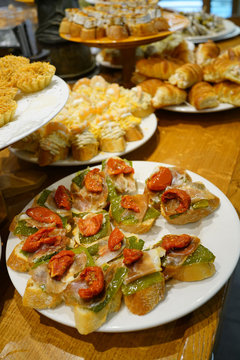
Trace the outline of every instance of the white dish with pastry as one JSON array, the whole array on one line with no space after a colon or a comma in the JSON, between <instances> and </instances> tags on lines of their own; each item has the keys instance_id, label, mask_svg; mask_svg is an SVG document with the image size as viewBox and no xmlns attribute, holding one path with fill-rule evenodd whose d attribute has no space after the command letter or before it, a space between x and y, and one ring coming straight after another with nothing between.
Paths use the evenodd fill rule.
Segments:
<instances>
[{"instance_id":1,"label":"white dish with pastry","mask_svg":"<svg viewBox=\"0 0 240 360\"><path fill-rule=\"evenodd\" d=\"M141 330L161 325L179 318L195 310L216 294L228 279L233 271L238 260L240 249L239 237L240 233L239 220L235 210L225 195L214 185L200 176L190 171L181 171L170 165L151 162L134 161L133 163L113 158L111 162L103 163L102 169L113 176L128 177L133 175L137 182L139 198L133 195L114 195L114 190L108 181L110 200L112 209L110 216L117 219L116 205L129 223L135 224L144 206L150 218L159 211L145 207L144 193L146 185L151 192L157 191L157 196L164 202L165 212L162 216L158 215L150 230L145 227L146 232L138 236L125 237L122 229L118 230L114 229L108 236L108 248L118 256L123 246L123 257L129 272L122 289L126 306L119 307L119 298L115 292L115 303L110 302L112 308L106 308L102 302L92 304L88 297L91 285L87 289L83 280L87 280L86 269L81 274L81 279L75 276L77 263L81 267L85 257L83 248L92 254L94 260L100 265L102 255L106 266L107 247L105 238L89 244L92 233L87 232L89 222L94 221L95 235L99 230L98 222L106 218L106 211L96 211L92 214L81 213L72 207L67 188L74 192L74 199L78 201L78 196L95 191L94 198L99 198L101 190L94 187L105 174L98 168L86 169L62 179L45 190L14 219L11 226L16 235L11 234L7 243L6 256L10 278L23 299L24 305L36 308L55 307L51 309L37 310L42 314L62 324L78 328L81 333L91 333L88 321L97 321L93 326L95 331L106 332L121 332ZM207 272L205 277L201 273L201 281L192 273L190 278L189 268L199 269L198 265L184 263L179 274L171 273L172 269L171 262L159 264L159 257L165 256L165 251L170 251L167 256L168 261L172 260L168 257L178 255L186 257L185 251L199 243L199 238L203 247L208 248L215 256L208 260L204 268ZM141 315L142 303L147 294L143 289L132 293L131 282L140 281L128 278L135 275L140 263L145 264L146 259L152 260L147 263L153 265L154 282L145 284L151 295L151 311L144 309L145 315ZM66 244L70 224L71 212L76 227L85 237L81 251L74 249L72 243L68 244L74 251L62 249ZM62 278L55 265L60 257L70 265L71 272ZM79 296L93 306L90 310L76 305L72 296L75 286L79 291ZM163 300L163 282L159 272L160 266L164 267L166 279L176 275L180 281L170 280ZM197 219L190 218L182 226L180 220L187 208L198 215ZM61 298L60 293L69 283L64 299L70 305L57 305ZM178 225L171 224L166 216L166 210L173 219L179 218ZM26 266L33 265L32 279L26 272ZM106 320L104 307L108 311L117 311ZM48 247L58 252L48 258L51 252L45 253ZM213 208L209 207L211 198L218 201ZM93 268L87 270L101 280ZM91 296L97 296L101 290L95 288L94 292ZM52 293L46 292L45 286L51 286ZM25 231L34 230L29 237ZM49 282L43 285L46 274ZM112 268L103 266L104 272ZM156 193L151 199L154 205ZM133 269L130 261L137 265ZM134 306L134 300L138 301L138 306ZM99 311L99 317L92 314ZM39 281L43 282L41 286L37 285ZM209 212L201 211L209 208ZM231 227L231 237L228 236ZM88 256L87 261L93 261ZM95 185L91 182L95 178ZM215 257L214 268L212 262ZM35 242L37 236L39 241Z\"/></svg>"}]
</instances>

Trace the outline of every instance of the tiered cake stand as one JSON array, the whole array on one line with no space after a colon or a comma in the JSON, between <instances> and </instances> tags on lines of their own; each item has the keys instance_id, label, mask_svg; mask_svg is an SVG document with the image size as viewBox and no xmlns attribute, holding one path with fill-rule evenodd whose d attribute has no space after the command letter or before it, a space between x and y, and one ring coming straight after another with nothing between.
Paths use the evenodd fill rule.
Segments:
<instances>
[{"instance_id":1,"label":"tiered cake stand","mask_svg":"<svg viewBox=\"0 0 240 360\"><path fill-rule=\"evenodd\" d=\"M83 43L88 46L92 47L105 48L112 48L120 50L122 67L123 71L122 79L124 87L129 87L131 75L135 65L135 58L136 48L141 45L152 43L164 38L169 35L188 26L190 21L185 17L181 15L170 12L164 11L163 16L168 20L169 24L169 30L160 32L154 35L142 37L138 37L130 36L128 38L118 41L109 39L108 37L92 40L84 40L79 37L72 37L68 34L59 33L61 37L67 40L75 42Z\"/></svg>"}]
</instances>

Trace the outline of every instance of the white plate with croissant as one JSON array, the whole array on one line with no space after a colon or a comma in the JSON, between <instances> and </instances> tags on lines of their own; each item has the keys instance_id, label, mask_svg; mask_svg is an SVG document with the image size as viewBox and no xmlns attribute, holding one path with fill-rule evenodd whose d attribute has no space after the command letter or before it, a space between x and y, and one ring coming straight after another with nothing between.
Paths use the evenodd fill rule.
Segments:
<instances>
[{"instance_id":1,"label":"white plate with croissant","mask_svg":"<svg viewBox=\"0 0 240 360\"><path fill-rule=\"evenodd\" d=\"M229 110L237 107L227 103L220 103L217 107L200 110L198 110L188 102L185 102L179 105L173 105L164 107L161 109L174 112L193 113L204 113L217 112Z\"/></svg>"}]
</instances>

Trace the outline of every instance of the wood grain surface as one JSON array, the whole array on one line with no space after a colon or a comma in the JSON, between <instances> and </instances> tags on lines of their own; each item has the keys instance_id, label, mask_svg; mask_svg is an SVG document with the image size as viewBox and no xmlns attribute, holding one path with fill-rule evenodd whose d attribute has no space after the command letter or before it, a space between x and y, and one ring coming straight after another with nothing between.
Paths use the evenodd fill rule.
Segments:
<instances>
[{"instance_id":1,"label":"wood grain surface","mask_svg":"<svg viewBox=\"0 0 240 360\"><path fill-rule=\"evenodd\" d=\"M8 276L5 261L5 247L8 235L8 227L11 220L40 190L63 177L79 170L75 167L49 167L40 169L37 165L31 164L18 159L6 149L0 152L1 174L16 176L21 169L21 177L33 182L38 178L38 188L31 187L29 191L25 189L23 193L15 192L2 193L5 198L7 209L1 228L2 247L0 301L0 359L15 360L28 360L62 359L67 360L96 359L118 359L125 360L129 359L144 360L158 359L165 360L208 360L210 356L213 345L227 286L226 284L211 300L185 317L162 326L143 331L128 333L95 333L85 336L80 335L77 330L57 323L41 315L37 311L24 307L20 296L14 288ZM206 178L217 186L229 199L240 215L240 109L234 109L218 113L198 114L189 114L175 113L163 110L157 111L158 125L156 133L145 145L126 156L128 159L164 162L191 170ZM223 49L240 43L240 36L221 43Z\"/></svg>"}]
</instances>

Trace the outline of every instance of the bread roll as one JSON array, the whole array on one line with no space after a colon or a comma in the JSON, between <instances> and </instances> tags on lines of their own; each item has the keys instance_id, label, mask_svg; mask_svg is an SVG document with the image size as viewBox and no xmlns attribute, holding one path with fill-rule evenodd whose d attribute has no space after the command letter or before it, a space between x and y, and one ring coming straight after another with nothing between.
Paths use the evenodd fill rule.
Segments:
<instances>
[{"instance_id":1,"label":"bread roll","mask_svg":"<svg viewBox=\"0 0 240 360\"><path fill-rule=\"evenodd\" d=\"M176 70L175 72L169 79L170 84L175 85L182 89L185 89L190 87L196 83L202 80L203 75L201 67L199 65L195 64L188 63L188 64L183 65Z\"/></svg>"},{"instance_id":2,"label":"bread roll","mask_svg":"<svg viewBox=\"0 0 240 360\"><path fill-rule=\"evenodd\" d=\"M147 59L140 59L136 64L136 71L143 75L144 75L151 78L156 78L164 80L168 80L171 75L181 66L181 63L160 58L161 57L151 57Z\"/></svg>"},{"instance_id":3,"label":"bread roll","mask_svg":"<svg viewBox=\"0 0 240 360\"><path fill-rule=\"evenodd\" d=\"M213 108L219 105L218 98L214 90L214 89L209 83L205 82L201 82L194 84L190 91L188 97L189 103L193 106L198 110L200 110L208 108Z\"/></svg>"},{"instance_id":4,"label":"bread roll","mask_svg":"<svg viewBox=\"0 0 240 360\"><path fill-rule=\"evenodd\" d=\"M186 100L187 96L187 92L184 90L180 89L177 87L168 83L164 83L161 87L160 85L157 90L155 95L152 100L152 103L155 108L161 108L167 106L174 105L178 105L182 103Z\"/></svg>"},{"instance_id":5,"label":"bread roll","mask_svg":"<svg viewBox=\"0 0 240 360\"><path fill-rule=\"evenodd\" d=\"M208 42L201 44L198 45L196 52L196 63L199 65L204 65L208 63L213 59L217 57L220 53L220 49L218 45L212 41L210 40L208 40Z\"/></svg>"},{"instance_id":6,"label":"bread roll","mask_svg":"<svg viewBox=\"0 0 240 360\"><path fill-rule=\"evenodd\" d=\"M240 85L237 84L229 81L225 81L219 83L214 86L214 89L217 95L220 102L227 103L231 104L235 106L240 106Z\"/></svg>"}]
</instances>

